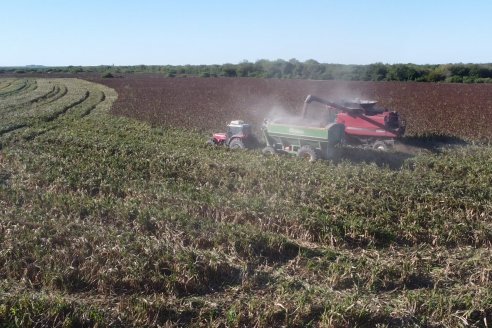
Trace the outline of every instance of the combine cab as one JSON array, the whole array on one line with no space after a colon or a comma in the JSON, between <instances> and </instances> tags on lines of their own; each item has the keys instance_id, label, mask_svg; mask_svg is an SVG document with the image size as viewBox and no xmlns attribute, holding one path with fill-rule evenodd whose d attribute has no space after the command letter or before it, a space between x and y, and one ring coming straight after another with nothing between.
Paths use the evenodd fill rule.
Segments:
<instances>
[{"instance_id":1,"label":"combine cab","mask_svg":"<svg viewBox=\"0 0 492 328\"><path fill-rule=\"evenodd\" d=\"M208 144L228 147L232 149L241 149L250 148L254 147L256 143L256 139L252 133L250 124L245 123L241 120L235 120L230 122L227 126L227 133L214 133L211 139L207 141Z\"/></svg>"}]
</instances>

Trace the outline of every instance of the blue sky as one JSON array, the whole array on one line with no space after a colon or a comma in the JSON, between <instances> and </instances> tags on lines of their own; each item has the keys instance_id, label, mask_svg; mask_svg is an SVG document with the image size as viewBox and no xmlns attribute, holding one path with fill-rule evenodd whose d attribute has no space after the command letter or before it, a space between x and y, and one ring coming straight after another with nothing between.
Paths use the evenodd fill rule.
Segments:
<instances>
[{"instance_id":1,"label":"blue sky","mask_svg":"<svg viewBox=\"0 0 492 328\"><path fill-rule=\"evenodd\" d=\"M320 62L348 64L366 64L375 62L424 64L468 62L481 63L492 62L492 1L482 0L426 0L359 0L247 1L183 0L179 1L73 0L26 0L22 1L5 1L0 4L2 15L0 22L0 66L10 66L36 64L63 66L67 65L210 64L237 63L244 60L253 61L260 59L314 59Z\"/></svg>"}]
</instances>

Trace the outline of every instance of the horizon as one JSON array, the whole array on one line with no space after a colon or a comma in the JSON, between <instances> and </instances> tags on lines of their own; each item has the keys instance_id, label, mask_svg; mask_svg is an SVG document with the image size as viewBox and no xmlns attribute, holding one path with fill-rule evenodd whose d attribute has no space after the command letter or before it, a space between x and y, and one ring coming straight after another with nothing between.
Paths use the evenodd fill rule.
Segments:
<instances>
[{"instance_id":1,"label":"horizon","mask_svg":"<svg viewBox=\"0 0 492 328\"><path fill-rule=\"evenodd\" d=\"M10 32L0 35L0 41L7 50L0 59L0 67L20 67L34 65L53 67L80 66L138 66L221 65L227 63L254 62L261 59L294 58L302 62L314 58L318 62L345 65L368 65L372 63L430 65L442 65L448 63L491 63L492 46L486 41L492 25L488 15L492 10L492 3L482 0L467 3L457 0L437 0L430 3L420 0L409 3L375 0L330 1L310 0L301 6L294 0L263 2L258 0L240 1L231 3L214 0L205 3L194 0L180 2L147 0L136 4L130 1L109 0L102 3L92 0L80 4L54 0L39 2L30 0L23 2L8 2L3 5L4 12L10 14L0 21L0 29Z\"/></svg>"},{"instance_id":2,"label":"horizon","mask_svg":"<svg viewBox=\"0 0 492 328\"><path fill-rule=\"evenodd\" d=\"M153 67L176 66L212 66L235 65L239 65L244 62L251 63L255 63L262 60L266 60L272 62L280 60L287 62L293 59L286 60L284 59L259 59L255 61L244 61L236 63L229 63L231 62L216 64L180 64L176 65L164 64L146 64L124 65L105 64L89 65L53 65L31 64L12 66L0 66L0 68L56 68L79 67L89 67L87 68L95 67L135 67L142 66ZM492 62L463 62L447 63L427 64L405 63L391 63L377 62L366 64L352 64L330 63L326 63L318 61L315 59L310 59L298 62L304 63L309 60L314 60L323 65L355 66L368 66L378 64L388 65L392 66L399 65L431 66L460 65L492 65Z\"/></svg>"}]
</instances>

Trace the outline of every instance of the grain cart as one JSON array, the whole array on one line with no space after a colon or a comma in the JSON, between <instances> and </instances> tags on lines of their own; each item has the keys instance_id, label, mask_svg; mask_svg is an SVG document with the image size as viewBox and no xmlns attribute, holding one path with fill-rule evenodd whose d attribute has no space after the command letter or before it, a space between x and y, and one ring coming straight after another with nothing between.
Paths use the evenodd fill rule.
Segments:
<instances>
[{"instance_id":1,"label":"grain cart","mask_svg":"<svg viewBox=\"0 0 492 328\"><path fill-rule=\"evenodd\" d=\"M302 114L302 118L306 119L308 112L308 105L312 102L317 102L325 105L328 110L336 114L335 122L344 125L345 138L344 142L350 145L360 145L369 147L379 150L386 150L394 145L394 141L403 135L405 130L405 124L398 113L394 111L383 110L375 108L377 101L357 100L353 101L331 102L315 96L308 95L304 103Z\"/></svg>"},{"instance_id":2,"label":"grain cart","mask_svg":"<svg viewBox=\"0 0 492 328\"><path fill-rule=\"evenodd\" d=\"M265 120L262 129L267 146L263 150L264 154L286 153L299 156L298 157L307 159L312 162L320 158L330 159L334 157L336 151L335 146L342 142L344 134L344 127L342 124L332 123L325 125L320 123L316 124L308 121L299 120L293 121L278 119L280 120Z\"/></svg>"}]
</instances>

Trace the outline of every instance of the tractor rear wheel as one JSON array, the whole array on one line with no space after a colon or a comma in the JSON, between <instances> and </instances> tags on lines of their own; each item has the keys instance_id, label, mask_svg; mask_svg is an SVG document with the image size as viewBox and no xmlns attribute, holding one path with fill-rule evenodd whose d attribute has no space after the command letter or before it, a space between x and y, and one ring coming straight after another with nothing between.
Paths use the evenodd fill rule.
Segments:
<instances>
[{"instance_id":1,"label":"tractor rear wheel","mask_svg":"<svg viewBox=\"0 0 492 328\"><path fill-rule=\"evenodd\" d=\"M263 154L269 156L275 155L276 153L276 152L274 148L270 146L266 146L262 151Z\"/></svg>"},{"instance_id":2,"label":"tractor rear wheel","mask_svg":"<svg viewBox=\"0 0 492 328\"><path fill-rule=\"evenodd\" d=\"M234 138L229 144L229 148L234 149L245 149L245 146L242 140L238 138Z\"/></svg>"},{"instance_id":3,"label":"tractor rear wheel","mask_svg":"<svg viewBox=\"0 0 492 328\"><path fill-rule=\"evenodd\" d=\"M318 155L313 147L306 145L305 145L301 147L300 148L297 153L297 156L302 159L306 159L310 162L313 162L317 160L318 159Z\"/></svg>"}]
</instances>

